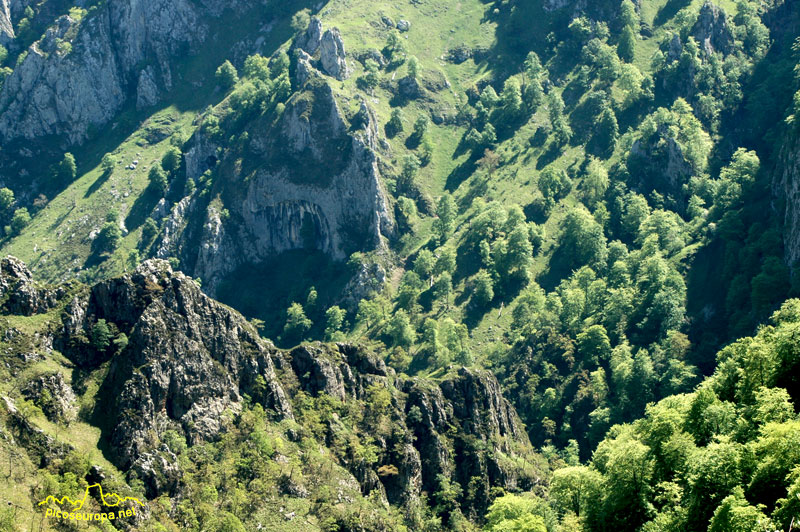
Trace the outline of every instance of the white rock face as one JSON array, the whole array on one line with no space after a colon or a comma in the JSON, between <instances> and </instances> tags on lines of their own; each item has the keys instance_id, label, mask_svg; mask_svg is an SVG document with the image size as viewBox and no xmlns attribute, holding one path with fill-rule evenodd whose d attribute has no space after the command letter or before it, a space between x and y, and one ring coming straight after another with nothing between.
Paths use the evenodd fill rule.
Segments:
<instances>
[{"instance_id":1,"label":"white rock face","mask_svg":"<svg viewBox=\"0 0 800 532\"><path fill-rule=\"evenodd\" d=\"M0 92L0 140L7 141L19 138L32 139L46 135L64 135L71 144L83 142L91 126L102 126L124 105L129 93L137 93L137 104L153 104L160 89L169 89L172 84L171 58L186 52L206 38L209 9L201 2L186 0L109 0L106 4L84 20L68 54L57 52L55 39L63 37L73 20L62 16L42 40L32 45L26 58L6 81ZM151 65L143 74L137 67L145 62ZM8 4L0 5L1 13ZM0 27L4 16L0 13Z\"/></svg>"},{"instance_id":2,"label":"white rock face","mask_svg":"<svg viewBox=\"0 0 800 532\"><path fill-rule=\"evenodd\" d=\"M314 71L311 61L311 56L302 50L298 50L297 64L295 78L298 87L304 86L310 77L313 75Z\"/></svg>"},{"instance_id":3,"label":"white rock face","mask_svg":"<svg viewBox=\"0 0 800 532\"><path fill-rule=\"evenodd\" d=\"M313 65L325 74L340 80L347 79L351 73L346 61L346 53L344 43L338 28L333 28L323 32L323 24L318 18L313 17L305 33L298 37L294 45L301 52L300 69L297 75L301 85L309 78L309 67Z\"/></svg>"},{"instance_id":4,"label":"white rock face","mask_svg":"<svg viewBox=\"0 0 800 532\"><path fill-rule=\"evenodd\" d=\"M15 36L15 35L11 19L11 14L9 0L0 0L0 45L7 45Z\"/></svg>"},{"instance_id":5,"label":"white rock face","mask_svg":"<svg viewBox=\"0 0 800 532\"><path fill-rule=\"evenodd\" d=\"M349 78L349 70L346 61L346 55L343 41L338 28L333 28L324 33L320 46L320 61L322 69L325 73L339 80L343 80Z\"/></svg>"},{"instance_id":6,"label":"white rock face","mask_svg":"<svg viewBox=\"0 0 800 532\"><path fill-rule=\"evenodd\" d=\"M306 51L308 54L313 56L319 48L322 40L323 30L323 26L321 20L313 16L305 33L297 39L296 46L301 49Z\"/></svg>"}]
</instances>

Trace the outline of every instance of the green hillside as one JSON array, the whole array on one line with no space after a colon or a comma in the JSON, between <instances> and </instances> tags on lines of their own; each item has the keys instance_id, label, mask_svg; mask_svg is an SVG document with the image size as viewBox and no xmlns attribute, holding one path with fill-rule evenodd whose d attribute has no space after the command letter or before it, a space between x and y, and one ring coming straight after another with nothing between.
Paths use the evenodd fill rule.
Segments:
<instances>
[{"instance_id":1,"label":"green hillside","mask_svg":"<svg viewBox=\"0 0 800 532\"><path fill-rule=\"evenodd\" d=\"M181 491L149 493L104 448L108 434L83 410L62 440L165 508L154 513L164 529L219 530L282 529L256 515L293 512L308 516L298 530L738 531L788 529L794 516L798 458L789 444L798 438L795 342L797 197L798 9L791 1L712 0L509 0L242 2L219 8L187 0L158 11L151 33L136 34L137 11L122 0L82 4L50 0L8 8L15 36L0 51L0 185L1 252L23 260L40 283L92 285L130 273L150 258L165 259L213 297L244 315L263 337L286 351L306 342L358 344L373 352L403 378L447 385L461 367L493 373L533 447L501 457L530 483L487 477L486 466L466 463L461 446L496 458L489 441L451 434L457 473L423 478L420 498L395 498L398 452L369 440L369 412L355 415L346 405L290 393L304 437L293 441L288 424L269 418L270 405L252 395L218 441L178 443L159 426L155 438L173 450L187 476ZM265 507L243 502L245 486L229 487L224 480L248 445L255 422L273 456L313 456L325 466L297 466L323 487L305 498L289 490ZM60 100L86 73L114 71L96 79L120 89L97 120ZM349 474L359 481L359 517L335 504L337 518L326 520L331 490ZM31 376L76 364L61 345L47 359L9 374L20 387ZM247 478L264 491L285 480L287 464ZM32 326L8 306L4 330L45 328L45 319ZM19 465L28 476L40 468L66 482L67 465ZM30 417L49 434L60 429L33 408ZM407 388L392 381L394 419ZM110 358L132 356L136 348L119 348ZM100 364L85 379L106 379ZM96 66L88 57L103 57L115 66ZM203 472L197 453L212 453ZM213 497L188 486L213 486ZM238 520L208 517L223 510ZM48 98L55 111L45 112L39 102ZM362 411L372 399L356 394ZM90 386L79 401L94 401ZM354 460L356 451L376 458Z\"/></svg>"}]
</instances>

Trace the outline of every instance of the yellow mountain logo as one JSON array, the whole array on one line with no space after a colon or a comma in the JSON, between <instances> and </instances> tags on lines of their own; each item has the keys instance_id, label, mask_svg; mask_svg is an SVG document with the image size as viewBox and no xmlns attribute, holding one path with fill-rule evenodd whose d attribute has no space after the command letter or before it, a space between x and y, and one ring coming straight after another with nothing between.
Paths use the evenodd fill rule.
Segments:
<instances>
[{"instance_id":1,"label":"yellow mountain logo","mask_svg":"<svg viewBox=\"0 0 800 532\"><path fill-rule=\"evenodd\" d=\"M145 506L137 497L123 497L116 493L105 494L101 485L97 483L87 486L81 499L71 499L68 495L60 498L50 495L37 505L42 506L52 504L63 506L67 504L72 507L68 510L48 508L45 516L64 519L89 521L98 520L114 519L136 515L136 505ZM106 507L115 508L115 511L108 511L101 513L89 513L81 511L89 496L91 488L98 488L101 504ZM119 507L126 502L133 503L131 508L125 509Z\"/></svg>"}]
</instances>

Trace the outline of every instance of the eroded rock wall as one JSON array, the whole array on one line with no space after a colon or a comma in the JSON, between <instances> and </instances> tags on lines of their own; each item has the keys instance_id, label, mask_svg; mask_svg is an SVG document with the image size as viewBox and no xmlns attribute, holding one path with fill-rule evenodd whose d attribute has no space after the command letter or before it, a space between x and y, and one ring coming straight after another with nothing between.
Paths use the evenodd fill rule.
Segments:
<instances>
[{"instance_id":1,"label":"eroded rock wall","mask_svg":"<svg viewBox=\"0 0 800 532\"><path fill-rule=\"evenodd\" d=\"M346 259L352 251L367 251L382 247L382 239L394 235L394 223L378 166L378 127L375 115L364 102L355 120L348 120L327 80L316 70L290 100L277 124L260 119L246 127L250 140L246 169L236 162L241 158L237 153L223 153L216 170L219 176L216 192L221 198L229 214L224 218L218 204L197 202L173 209L158 247L157 257L180 256L183 269L202 279L207 292L212 295L225 277L244 264L257 264L286 251L307 248L317 249L338 260ZM194 179L216 162L217 147L200 132L191 140L186 160L187 176ZM201 219L203 224L186 223Z\"/></svg>"}]
</instances>

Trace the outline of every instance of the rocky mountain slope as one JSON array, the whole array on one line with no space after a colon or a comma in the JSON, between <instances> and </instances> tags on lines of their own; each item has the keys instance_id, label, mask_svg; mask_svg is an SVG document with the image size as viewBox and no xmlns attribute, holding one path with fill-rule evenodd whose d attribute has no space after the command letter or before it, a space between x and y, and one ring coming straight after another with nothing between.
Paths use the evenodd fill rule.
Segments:
<instances>
[{"instance_id":1,"label":"rocky mountain slope","mask_svg":"<svg viewBox=\"0 0 800 532\"><path fill-rule=\"evenodd\" d=\"M26 512L43 489L64 494L97 479L151 501L139 528L209 530L642 531L668 530L749 532L790 526L797 491L796 452L778 442L797 440L795 352L798 239L798 3L781 0L451 0L392 3L378 0L179 2L0 0L0 193L0 248L22 259L2 262L4 299L0 392L7 438L0 441L0 461L23 487L19 497L0 483L0 493Z\"/></svg>"},{"instance_id":2,"label":"rocky mountain slope","mask_svg":"<svg viewBox=\"0 0 800 532\"><path fill-rule=\"evenodd\" d=\"M43 38L32 46L21 63L8 78L0 93L0 137L6 142L19 138L34 139L48 135L64 136L70 144L84 141L90 127L98 128L107 124L131 97L141 107L149 107L159 102L161 94L173 86L174 58L195 48L206 38L209 26L223 11L218 3L172 2L143 2L137 3L112 1L95 6L85 20L76 20L68 15L60 17ZM243 2L225 5L229 9L243 9ZM61 43L70 43L66 49Z\"/></svg>"},{"instance_id":3,"label":"rocky mountain slope","mask_svg":"<svg viewBox=\"0 0 800 532\"><path fill-rule=\"evenodd\" d=\"M445 479L479 480L473 491L460 497L459 504L479 516L487 509L485 496L492 488L531 489L542 482L541 474L518 460L537 461L517 414L503 396L496 379L488 372L462 368L437 381L397 376L375 353L351 344L307 345L283 352L261 338L240 314L206 297L192 279L172 270L167 262L155 260L143 263L134 273L92 286L43 287L34 282L24 264L9 256L0 264L0 283L4 317L18 319L14 315L43 318L37 331L17 329L5 322L6 358L15 362L6 371L10 384L4 387L6 411L4 431L18 434L18 444L25 448L33 463L52 464L71 448L55 434L38 427L38 417L24 415L13 405L27 401L40 406L42 415L55 424L74 421L75 394L88 398L75 381L74 373L98 375L92 409L82 408L80 421L98 424L103 431L98 444L128 481L138 480L149 500L163 495L181 500L189 486L176 451L222 438L227 419L244 415L256 402L263 407L269 423L284 428L283 438L297 443L314 437L336 457L338 437L349 431L365 445L372 440L374 458L347 455L330 459L346 470L363 493L408 509L419 508L422 492L435 493ZM346 409L364 409L362 423L333 416L321 419L318 434L305 421L300 399L326 398ZM57 360L64 360L55 372L34 369ZM296 485L291 489L302 498L312 485ZM31 352L18 351L19 345L31 345ZM72 385L63 379L72 367ZM67 358L54 358L57 349ZM309 476L307 482L326 482Z\"/></svg>"},{"instance_id":4,"label":"rocky mountain slope","mask_svg":"<svg viewBox=\"0 0 800 532\"><path fill-rule=\"evenodd\" d=\"M11 12L8 0L3 0L0 4L0 44L8 44L14 37L14 31L11 19Z\"/></svg>"}]
</instances>

